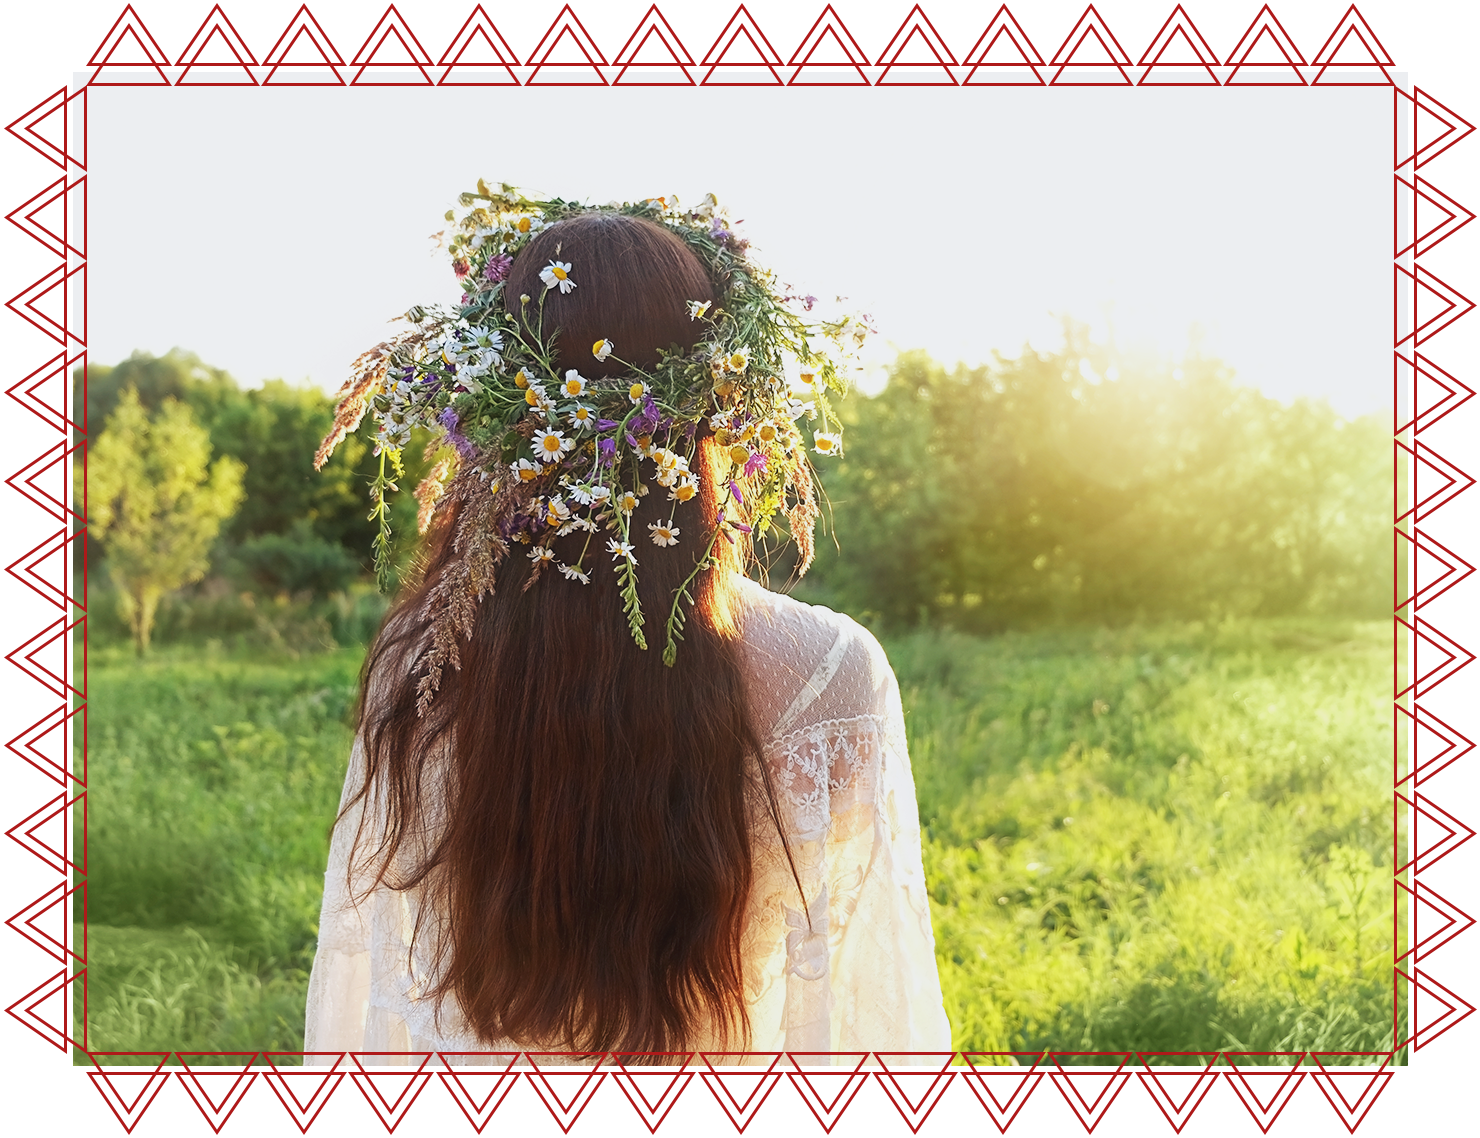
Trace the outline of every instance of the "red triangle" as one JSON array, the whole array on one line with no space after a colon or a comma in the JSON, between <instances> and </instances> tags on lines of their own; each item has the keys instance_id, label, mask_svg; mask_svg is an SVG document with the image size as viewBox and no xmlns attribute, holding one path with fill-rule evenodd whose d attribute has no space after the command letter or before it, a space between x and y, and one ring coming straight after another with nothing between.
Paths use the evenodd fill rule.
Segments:
<instances>
[{"instance_id":1,"label":"red triangle","mask_svg":"<svg viewBox=\"0 0 1480 1138\"><path fill-rule=\"evenodd\" d=\"M883 1070L874 1072L874 1076L913 1133L918 1132L954 1078L952 1063L956 1053L884 1052L874 1054Z\"/></svg>"},{"instance_id":2,"label":"red triangle","mask_svg":"<svg viewBox=\"0 0 1480 1138\"><path fill-rule=\"evenodd\" d=\"M1423 112L1427 119L1437 123L1442 129L1415 151L1414 158L1416 168L1420 168L1473 132L1475 127L1456 113L1423 90L1414 87L1415 121L1418 112ZM1415 145L1419 136L1415 129Z\"/></svg>"},{"instance_id":3,"label":"red triangle","mask_svg":"<svg viewBox=\"0 0 1480 1138\"><path fill-rule=\"evenodd\" d=\"M1475 1011L1476 1007L1416 968L1411 977L1399 969L1395 969L1396 975L1414 986L1409 1005L1415 1032L1406 1043L1411 1043L1415 1052L1426 1046L1452 1027ZM1426 1014L1434 1012L1433 1003L1438 1003L1441 1009L1437 1015Z\"/></svg>"},{"instance_id":4,"label":"red triangle","mask_svg":"<svg viewBox=\"0 0 1480 1138\"><path fill-rule=\"evenodd\" d=\"M1335 68L1323 85L1392 85L1392 81L1383 68L1393 66L1393 60L1354 5L1349 8L1320 49L1314 55L1311 63L1321 67L1311 84L1321 84L1329 68Z\"/></svg>"},{"instance_id":5,"label":"red triangle","mask_svg":"<svg viewBox=\"0 0 1480 1138\"><path fill-rule=\"evenodd\" d=\"M258 1075L250 1069L257 1057L257 1053L209 1053L186 1052L177 1054L183 1070L176 1072L177 1078L214 1132L219 1133ZM222 1068L212 1064L203 1070L193 1070L189 1060L208 1057L246 1059L238 1070L235 1065ZM207 1083L217 1088L216 1094L212 1095Z\"/></svg>"},{"instance_id":6,"label":"red triangle","mask_svg":"<svg viewBox=\"0 0 1480 1138\"><path fill-rule=\"evenodd\" d=\"M317 1117L347 1075L339 1069L344 1057L343 1053L287 1053L267 1052L264 1056L272 1070L261 1074L301 1131L305 1132ZM277 1064L276 1059L297 1058L301 1061L311 1056L323 1059L333 1055L334 1063L326 1070L309 1070L292 1067L282 1071Z\"/></svg>"},{"instance_id":7,"label":"red triangle","mask_svg":"<svg viewBox=\"0 0 1480 1138\"><path fill-rule=\"evenodd\" d=\"M783 85L776 67L781 65L781 58L742 3L737 9L701 61L708 70L700 81L701 85L764 86ZM729 58L733 50L737 58ZM761 68L769 78L762 77Z\"/></svg>"},{"instance_id":8,"label":"red triangle","mask_svg":"<svg viewBox=\"0 0 1480 1138\"><path fill-rule=\"evenodd\" d=\"M1475 218L1475 214L1419 176L1414 187L1419 199L1428 203L1445 215L1444 220L1433 225L1421 234L1416 241L1415 255L1423 256Z\"/></svg>"},{"instance_id":9,"label":"red triangle","mask_svg":"<svg viewBox=\"0 0 1480 1138\"><path fill-rule=\"evenodd\" d=\"M284 78L277 80L276 85L293 86L345 85L335 66L343 66L343 59L305 4L300 7L264 59L264 64L272 67L263 81L263 85L271 85L280 69L284 69ZM288 59L295 54L301 58Z\"/></svg>"},{"instance_id":10,"label":"red triangle","mask_svg":"<svg viewBox=\"0 0 1480 1138\"><path fill-rule=\"evenodd\" d=\"M529 1082L562 1130L567 1132L574 1125L606 1075L600 1065L605 1053L592 1053L588 1056L570 1055L564 1053L534 1052L525 1054L533 1070L525 1074ZM591 1058L596 1061L592 1067L577 1066L574 1070L543 1069L538 1065L541 1058L552 1058L556 1056L578 1059ZM568 1100L559 1094L551 1080L561 1080L561 1085L567 1087L579 1080Z\"/></svg>"},{"instance_id":11,"label":"red triangle","mask_svg":"<svg viewBox=\"0 0 1480 1138\"><path fill-rule=\"evenodd\" d=\"M1305 1073L1299 1069L1304 1052L1228 1052L1224 1055L1231 1069L1223 1073L1243 1104L1262 1131L1267 1132L1303 1080ZM1292 1059L1294 1064L1289 1068L1272 1071L1259 1070L1262 1065L1239 1065L1239 1060L1256 1057L1270 1059ZM1267 1093L1261 1096L1255 1088L1255 1080Z\"/></svg>"},{"instance_id":12,"label":"red triangle","mask_svg":"<svg viewBox=\"0 0 1480 1138\"><path fill-rule=\"evenodd\" d=\"M860 66L869 62L829 2L825 7L787 62L796 68L788 82L792 85L868 85L869 81ZM830 60L813 62L813 58L826 43L824 53L831 56ZM803 78L809 68L814 69L814 75Z\"/></svg>"},{"instance_id":13,"label":"red triangle","mask_svg":"<svg viewBox=\"0 0 1480 1138\"><path fill-rule=\"evenodd\" d=\"M1415 786L1419 786L1457 760L1469 754L1475 747L1474 743L1423 707L1415 707L1414 712L1409 711L1400 704L1395 704L1395 708L1414 723L1414 757L1412 777ZM1408 779L1395 780L1396 786Z\"/></svg>"},{"instance_id":14,"label":"red triangle","mask_svg":"<svg viewBox=\"0 0 1480 1138\"><path fill-rule=\"evenodd\" d=\"M96 67L88 85L169 85L169 81L160 67L170 62L129 4L119 16L89 60L87 65ZM114 79L102 79L106 67L121 69L133 68ZM152 77L147 73L151 68L154 73Z\"/></svg>"},{"instance_id":15,"label":"red triangle","mask_svg":"<svg viewBox=\"0 0 1480 1138\"><path fill-rule=\"evenodd\" d=\"M619 1071L609 1072L650 1131L655 1133L680 1096L694 1077L694 1073L686 1069L693 1058L693 1053L674 1053L670 1054L643 1053L645 1058L682 1059L678 1071L664 1071L630 1070L623 1061L624 1056L633 1057L630 1053L613 1053ZM648 1091L643 1091L643 1084L648 1084ZM650 1093L656 1089L657 1093L655 1099Z\"/></svg>"},{"instance_id":16,"label":"red triangle","mask_svg":"<svg viewBox=\"0 0 1480 1138\"><path fill-rule=\"evenodd\" d=\"M7 125L7 131L57 166L65 168L67 161L67 90L64 86ZM49 123L52 129L44 134L39 128L60 113L57 123Z\"/></svg>"},{"instance_id":17,"label":"red triangle","mask_svg":"<svg viewBox=\"0 0 1480 1138\"><path fill-rule=\"evenodd\" d=\"M567 3L559 12L549 28L526 61L534 70L526 81L526 85L596 86L608 84L598 65L607 65L607 60ZM538 79L540 71L546 67L559 68L552 78ZM577 52L581 57L561 55L555 58L557 52Z\"/></svg>"},{"instance_id":18,"label":"red triangle","mask_svg":"<svg viewBox=\"0 0 1480 1138\"><path fill-rule=\"evenodd\" d=\"M1475 830L1444 810L1431 800L1417 793L1411 800L1398 793L1397 798L1410 807L1415 846L1419 851L1394 872L1400 874L1412 865L1414 874L1422 874L1475 835ZM1441 838L1420 837L1420 820L1425 818L1444 833Z\"/></svg>"},{"instance_id":19,"label":"red triangle","mask_svg":"<svg viewBox=\"0 0 1480 1138\"><path fill-rule=\"evenodd\" d=\"M51 1046L65 1052L74 1047L79 1048L83 1045L68 1035L66 1029L75 994L67 991L68 987L86 974L80 970L69 975L64 969L50 977L7 1008L8 1014L37 1034Z\"/></svg>"},{"instance_id":20,"label":"red triangle","mask_svg":"<svg viewBox=\"0 0 1480 1138\"><path fill-rule=\"evenodd\" d=\"M1359 1053L1332 1052L1312 1052L1311 1057L1319 1068L1319 1072L1312 1072L1312 1079L1321 1090L1348 1130L1353 1133L1395 1073L1387 1069L1390 1054L1374 1055L1360 1054L1362 1058L1383 1060L1377 1072L1329 1070L1321 1057L1333 1058L1339 1056L1358 1057Z\"/></svg>"},{"instance_id":21,"label":"red triangle","mask_svg":"<svg viewBox=\"0 0 1480 1138\"><path fill-rule=\"evenodd\" d=\"M85 796L80 794L68 800L64 793L51 800L10 828L6 834L58 873L65 874L74 869L86 873L85 865L79 867L67 856L70 847L67 810L80 801L85 801ZM37 832L49 824L56 832L49 841L42 839Z\"/></svg>"},{"instance_id":22,"label":"red triangle","mask_svg":"<svg viewBox=\"0 0 1480 1138\"><path fill-rule=\"evenodd\" d=\"M41 244L50 252L65 258L68 246L65 233L67 222L67 187L65 178L60 178L5 215L8 220ZM37 216L50 209L56 216L44 222Z\"/></svg>"},{"instance_id":23,"label":"red triangle","mask_svg":"<svg viewBox=\"0 0 1480 1138\"><path fill-rule=\"evenodd\" d=\"M83 617L69 625L61 618L9 653L5 658L45 686L57 697L66 698L69 692L85 698L85 693L72 686L65 677L70 647L70 634L87 618ZM49 666L36 659L44 652L53 657Z\"/></svg>"},{"instance_id":24,"label":"red triangle","mask_svg":"<svg viewBox=\"0 0 1480 1138\"><path fill-rule=\"evenodd\" d=\"M1043 65L1041 56L1004 5L963 61L972 68L963 81L963 85L1041 86L1045 84L1034 65Z\"/></svg>"},{"instance_id":25,"label":"red triangle","mask_svg":"<svg viewBox=\"0 0 1480 1138\"><path fill-rule=\"evenodd\" d=\"M518 58L479 4L474 8L440 59L438 64L447 66L438 85L518 85L518 80L511 68ZM452 78L458 67L463 69L458 78Z\"/></svg>"},{"instance_id":26,"label":"red triangle","mask_svg":"<svg viewBox=\"0 0 1480 1138\"><path fill-rule=\"evenodd\" d=\"M956 85L957 81L947 65L956 65L957 61L948 46L920 7L916 4L879 56L875 64L885 68L875 83L885 85ZM899 67L901 74L895 78L890 78L891 71Z\"/></svg>"},{"instance_id":27,"label":"red triangle","mask_svg":"<svg viewBox=\"0 0 1480 1138\"><path fill-rule=\"evenodd\" d=\"M1225 65L1234 65L1234 71L1225 79L1225 84L1250 85L1305 85L1305 79L1295 67L1296 62L1304 66L1305 59L1266 3L1225 60ZM1241 80L1237 78L1240 68L1249 67L1253 73Z\"/></svg>"},{"instance_id":28,"label":"red triangle","mask_svg":"<svg viewBox=\"0 0 1480 1138\"><path fill-rule=\"evenodd\" d=\"M7 748L46 775L65 790L72 781L86 787L86 770L74 771L71 766L74 749L69 746L65 727L71 718L80 717L80 722L74 730L74 737L84 744L86 739L86 704L69 708L65 703L54 708L7 743ZM85 747L78 747L77 752L82 754L85 764Z\"/></svg>"},{"instance_id":29,"label":"red triangle","mask_svg":"<svg viewBox=\"0 0 1480 1138\"><path fill-rule=\"evenodd\" d=\"M1180 86L1185 85L1218 85L1218 80L1210 66L1218 62L1216 56L1179 3L1140 57L1139 64L1148 67L1139 80L1138 85Z\"/></svg>"},{"instance_id":30,"label":"red triangle","mask_svg":"<svg viewBox=\"0 0 1480 1138\"><path fill-rule=\"evenodd\" d=\"M247 65L256 65L257 60L219 5L215 5L177 59L175 65L185 67L175 85L206 86L236 86L257 85L257 81ZM190 78L194 68L202 68L199 77Z\"/></svg>"},{"instance_id":31,"label":"red triangle","mask_svg":"<svg viewBox=\"0 0 1480 1138\"><path fill-rule=\"evenodd\" d=\"M868 1078L868 1073L861 1069L869 1057L869 1053L845 1052L829 1053L789 1052L786 1056L797 1070L787 1073L789 1078L824 1130L830 1133ZM857 1063L852 1070L820 1070L804 1071L801 1060L812 1060L831 1066L838 1060L845 1060L857 1056ZM835 1088L825 1099L822 1090L831 1086Z\"/></svg>"},{"instance_id":32,"label":"red triangle","mask_svg":"<svg viewBox=\"0 0 1480 1138\"><path fill-rule=\"evenodd\" d=\"M145 1073L110 1071L97 1063L98 1053L92 1053L98 1071L88 1072L89 1077L125 1130L131 1133L159 1092L169 1080L169 1073L156 1068L155 1072ZM168 1053L160 1061L161 1068Z\"/></svg>"},{"instance_id":33,"label":"red triangle","mask_svg":"<svg viewBox=\"0 0 1480 1138\"><path fill-rule=\"evenodd\" d=\"M701 1077L736 1129L742 1134L782 1076L775 1069L784 1053L726 1053L712 1052L700 1054L709 1071L701 1073ZM717 1067L712 1058L741 1058L770 1056L770 1063L763 1068L759 1066L740 1068L725 1064ZM748 1087L743 1099L737 1098L736 1091Z\"/></svg>"},{"instance_id":34,"label":"red triangle","mask_svg":"<svg viewBox=\"0 0 1480 1138\"><path fill-rule=\"evenodd\" d=\"M513 1068L521 1053L517 1052L440 1052L439 1056L447 1070L437 1074L476 1131L481 1133L518 1079L520 1073ZM494 1056L508 1059L502 1067L486 1067L460 1064L454 1067L450 1059L474 1056L481 1060ZM475 1097L468 1084L492 1079L494 1083L480 1099Z\"/></svg>"},{"instance_id":35,"label":"red triangle","mask_svg":"<svg viewBox=\"0 0 1480 1138\"><path fill-rule=\"evenodd\" d=\"M40 507L57 520L65 524L73 519L85 523L85 518L67 505L66 498L69 489L66 478L65 458L77 448L63 443L58 443L29 464L6 479L6 483ZM37 485L37 480L54 468L57 472L53 479L60 484L61 495L53 494Z\"/></svg>"},{"instance_id":36,"label":"red triangle","mask_svg":"<svg viewBox=\"0 0 1480 1138\"><path fill-rule=\"evenodd\" d=\"M623 68L613 80L613 85L695 85L684 66L693 64L692 56L654 3L649 9L612 61ZM637 69L630 78L624 78L633 66Z\"/></svg>"},{"instance_id":37,"label":"red triangle","mask_svg":"<svg viewBox=\"0 0 1480 1138\"><path fill-rule=\"evenodd\" d=\"M82 895L76 906L76 922L85 924L86 902L86 882L81 882L68 889L65 884L59 884L6 920L6 924L64 965L69 965L72 960L83 965L87 964L85 949L80 955L72 945L72 931L74 924L73 907L66 905L67 900L80 890ZM56 926L59 936L37 924L44 919L47 924Z\"/></svg>"},{"instance_id":38,"label":"red triangle","mask_svg":"<svg viewBox=\"0 0 1480 1138\"><path fill-rule=\"evenodd\" d=\"M388 1072L370 1073L363 1070L359 1072L351 1072L351 1078L384 1126L392 1133L403 1120L418 1096L432 1077L432 1073ZM394 1093L394 1099L388 1098L388 1092Z\"/></svg>"},{"instance_id":39,"label":"red triangle","mask_svg":"<svg viewBox=\"0 0 1480 1138\"><path fill-rule=\"evenodd\" d=\"M426 68L433 62L395 7L390 5L353 58L350 65L360 67L350 84L394 86L417 85L433 85Z\"/></svg>"},{"instance_id":40,"label":"red triangle","mask_svg":"<svg viewBox=\"0 0 1480 1138\"><path fill-rule=\"evenodd\" d=\"M1050 1075L1053 1082L1082 1124L1089 1130L1093 1131L1131 1076L1122 1070L1132 1055L1128 1052L1051 1052L1050 1057L1059 1071ZM1084 1059L1103 1055L1107 1058L1119 1058L1118 1066L1111 1071L1068 1071L1060 1060L1060 1056ZM1087 1099L1081 1084L1088 1090L1098 1085L1092 1101Z\"/></svg>"},{"instance_id":41,"label":"red triangle","mask_svg":"<svg viewBox=\"0 0 1480 1138\"><path fill-rule=\"evenodd\" d=\"M65 265L60 265L7 302L7 307L55 341L62 344L74 339L81 347L86 343L85 308L81 305L76 306L77 327L71 319L74 314L69 287L85 289L86 267L85 262L69 270ZM75 276L78 283L71 284Z\"/></svg>"},{"instance_id":42,"label":"red triangle","mask_svg":"<svg viewBox=\"0 0 1480 1138\"><path fill-rule=\"evenodd\" d=\"M1411 958L1415 961L1420 961L1475 924L1475 918L1422 882L1416 882L1412 888L1398 880L1394 880L1395 907L1403 902L1400 890L1414 899L1411 929L1412 945L1394 963ZM1436 927L1431 927L1437 920L1444 922Z\"/></svg>"},{"instance_id":43,"label":"red triangle","mask_svg":"<svg viewBox=\"0 0 1480 1138\"><path fill-rule=\"evenodd\" d=\"M1050 84L1113 85L1130 85L1130 80L1123 67L1130 64L1130 59L1094 7L1090 4L1049 63L1060 68L1050 80ZM1083 70L1070 71L1069 67Z\"/></svg>"},{"instance_id":44,"label":"red triangle","mask_svg":"<svg viewBox=\"0 0 1480 1138\"><path fill-rule=\"evenodd\" d=\"M7 572L38 595L62 610L79 603L69 592L67 576L73 551L69 545L84 531L78 528L70 534L64 529L55 532L19 557L7 567ZM38 571L49 562L55 562L44 572Z\"/></svg>"},{"instance_id":45,"label":"red triangle","mask_svg":"<svg viewBox=\"0 0 1480 1138\"><path fill-rule=\"evenodd\" d=\"M1397 389L1401 385L1411 387L1411 402L1407 406L1414 415L1400 425L1395 422L1394 435L1400 434L1412 428L1415 435L1425 430L1473 397L1476 392L1421 354L1416 354L1412 362L1399 354L1395 354L1395 407L1403 405Z\"/></svg>"},{"instance_id":46,"label":"red triangle","mask_svg":"<svg viewBox=\"0 0 1480 1138\"><path fill-rule=\"evenodd\" d=\"M1219 1077L1215 1065L1220 1053L1154 1052L1141 1052L1137 1054L1146 1071L1138 1074L1139 1079L1174 1130L1179 1134ZM1177 1060L1179 1066L1190 1065L1191 1061L1202 1060L1205 1064L1200 1072L1170 1071L1161 1066L1152 1066L1148 1061L1148 1057ZM1179 1093L1174 1093L1174 1088L1180 1088Z\"/></svg>"},{"instance_id":47,"label":"red triangle","mask_svg":"<svg viewBox=\"0 0 1480 1138\"><path fill-rule=\"evenodd\" d=\"M1414 469L1414 489L1415 505L1396 520L1400 523L1411 516L1416 521L1422 521L1474 484L1475 479L1440 455L1422 441L1416 441L1411 449L1400 441L1396 445L1417 460ZM1434 474L1443 480L1443 485L1418 496L1428 486L1432 486Z\"/></svg>"}]
</instances>

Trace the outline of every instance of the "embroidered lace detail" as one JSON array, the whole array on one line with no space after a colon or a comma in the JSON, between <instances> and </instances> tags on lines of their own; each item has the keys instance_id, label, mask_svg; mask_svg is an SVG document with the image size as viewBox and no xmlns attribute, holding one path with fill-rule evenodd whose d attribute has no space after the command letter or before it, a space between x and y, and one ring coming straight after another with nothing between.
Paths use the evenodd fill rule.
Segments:
<instances>
[{"instance_id":1,"label":"embroidered lace detail","mask_svg":"<svg viewBox=\"0 0 1480 1138\"><path fill-rule=\"evenodd\" d=\"M753 1050L834 1051L950 1051L950 1029L943 1010L920 849L918 813L896 681L877 640L848 617L792 600L746 581L743 655L753 722L766 725L761 756L775 787L802 891L760 801L760 777L752 779L755 867L742 947ZM426 946L435 941L432 922L413 938L419 913L416 894L377 889L356 908L347 900L348 853L359 821L359 806L335 830L326 877L319 947L309 988L305 1048L310 1051L517 1050L518 1042L481 1042L469 1033L455 1002L420 999L436 968ZM364 777L364 758L357 742L346 782L345 801Z\"/></svg>"}]
</instances>

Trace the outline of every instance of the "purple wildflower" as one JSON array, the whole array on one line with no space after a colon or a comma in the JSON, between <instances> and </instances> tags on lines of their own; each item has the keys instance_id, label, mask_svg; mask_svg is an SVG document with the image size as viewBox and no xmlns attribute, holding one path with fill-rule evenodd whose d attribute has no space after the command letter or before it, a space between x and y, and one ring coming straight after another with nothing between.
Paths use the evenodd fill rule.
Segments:
<instances>
[{"instance_id":1,"label":"purple wildflower","mask_svg":"<svg viewBox=\"0 0 1480 1138\"><path fill-rule=\"evenodd\" d=\"M732 495L737 504L743 504L743 497L740 490L734 480L730 480L728 484Z\"/></svg>"},{"instance_id":2,"label":"purple wildflower","mask_svg":"<svg viewBox=\"0 0 1480 1138\"><path fill-rule=\"evenodd\" d=\"M484 278L491 283L496 283L506 279L513 260L512 256L505 254L501 254L490 257L483 271Z\"/></svg>"},{"instance_id":3,"label":"purple wildflower","mask_svg":"<svg viewBox=\"0 0 1480 1138\"><path fill-rule=\"evenodd\" d=\"M598 440L597 447L597 461L600 466L610 467L615 463L616 441L611 438L603 438Z\"/></svg>"},{"instance_id":4,"label":"purple wildflower","mask_svg":"<svg viewBox=\"0 0 1480 1138\"><path fill-rule=\"evenodd\" d=\"M459 423L459 417L452 407L448 406L438 413L437 418L437 422L441 425L449 432L455 431Z\"/></svg>"},{"instance_id":5,"label":"purple wildflower","mask_svg":"<svg viewBox=\"0 0 1480 1138\"><path fill-rule=\"evenodd\" d=\"M598 419L596 426L597 430L602 431L607 431L619 426L619 422L615 420L603 419Z\"/></svg>"}]
</instances>

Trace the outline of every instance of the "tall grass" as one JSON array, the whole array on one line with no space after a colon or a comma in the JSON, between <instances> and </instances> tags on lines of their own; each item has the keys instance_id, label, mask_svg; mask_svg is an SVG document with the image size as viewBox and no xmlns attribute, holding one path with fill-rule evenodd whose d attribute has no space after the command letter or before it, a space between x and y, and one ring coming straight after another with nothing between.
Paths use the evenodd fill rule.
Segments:
<instances>
[{"instance_id":1,"label":"tall grass","mask_svg":"<svg viewBox=\"0 0 1480 1138\"><path fill-rule=\"evenodd\" d=\"M936 630L891 637L884 642L900 679L920 806L942 984L958 1050L1386 1050L1391 1030L1389 742L1387 626L1326 620L1021 632L985 639ZM316 652L178 645L139 663L125 647L95 649L90 660L88 1045L95 1050L290 1050L298 1048L328 841L348 754L360 647Z\"/></svg>"}]
</instances>

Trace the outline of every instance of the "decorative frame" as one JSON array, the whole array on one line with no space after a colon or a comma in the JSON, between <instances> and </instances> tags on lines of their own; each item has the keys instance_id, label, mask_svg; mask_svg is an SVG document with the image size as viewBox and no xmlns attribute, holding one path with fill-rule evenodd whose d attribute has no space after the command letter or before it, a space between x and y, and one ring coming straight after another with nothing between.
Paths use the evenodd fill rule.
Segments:
<instances>
[{"instance_id":1,"label":"decorative frame","mask_svg":"<svg viewBox=\"0 0 1480 1138\"><path fill-rule=\"evenodd\" d=\"M7 145L24 144L51 165L52 177L6 215L54 260L38 279L7 282L8 309L53 344L49 358L12 360L7 418L36 455L5 478L15 519L6 572L28 592L6 619L15 696L40 714L6 744L30 769L7 823L18 893L3 902L20 956L6 1004L19 1061L67 1066L60 1080L87 1078L125 1131L178 1107L219 1133L260 1075L299 1131L316 1124L347 1074L388 1132L411 1114L434 1121L423 1092L434 1075L462 1116L480 1133L498 1111L572 1130L604 1081L616 1083L646 1129L683 1127L701 1099L711 1126L722 1116L741 1132L764 1110L774 1120L812 1117L830 1133L871 1082L915 1133L949 1093L946 1115L979 1123L976 1105L1005 1133L1048 1077L1060 1098L1038 1091L1034 1116L1095 1131L1117 1103L1116 1124L1128 1128L1160 1114L1173 1129L1240 1124L1267 1132L1283 1114L1356 1131L1394 1079L1419 1080L1433 1044L1454 1049L1474 990L1455 950L1439 952L1475 922L1452 897L1465 883L1436 867L1475 833L1457 814L1472 813L1472 739L1458 675L1475 657L1459 640L1472 640L1473 573L1456 498L1473 484L1460 442L1474 390L1431 357L1454 358L1441 334L1473 308L1434 251L1475 216L1436 183L1446 166L1428 167L1475 130L1456 109L1404 79L1364 15L1351 5L1308 60L1267 4L1220 59L1179 3L1135 62L1093 4L1085 9L1046 62L1018 17L1003 4L959 60L917 3L882 50L868 56L830 3L786 59L742 3L697 64L675 25L653 4L609 61L568 3L521 61L480 3L435 61L393 4L348 62L305 4L259 61L218 4L171 62L133 6L125 6L88 60L86 82L54 91L9 122ZM86 976L86 943L73 943L71 909L86 912L86 759L74 760L73 737L86 739L86 577L72 579L72 545L84 525L85 503L73 500L69 460L88 425L71 404L70 370L87 361L87 91L100 86L752 85L961 86L1249 86L1376 86L1393 90L1394 641L1394 939L1407 950L1395 955L1393 1051L1383 1054L1299 1053L1283 1066L1249 1068L1254 1054L1189 1055L1181 1070L1146 1064L1148 1054L1107 1053L1098 1067L1064 1063L1078 1052L1034 1053L1013 1069L988 1066L989 1056L922 1056L770 1054L768 1066L736 1072L715 1056L688 1056L661 1074L607 1054L576 1070L512 1064L470 1071L435 1055L343 1055L316 1072L276 1064L287 1056L250 1055L236 1068L164 1068L170 1052L131 1066L71 1071L73 985ZM1057 41L1062 27L1034 12L1026 18L1040 44ZM1231 1114L1210 1122L1206 1099L1217 1085ZM690 1091L685 1112L671 1113L697 1073L710 1095ZM599 1109L609 1123L619 1117L620 1101L608 1090ZM772 1093L784 1074L794 1095L788 1108ZM1406 1047L1411 1065L1395 1071L1391 1060ZM520 1080L535 1094L508 1100ZM89 1096L84 1116L106 1119Z\"/></svg>"}]
</instances>

